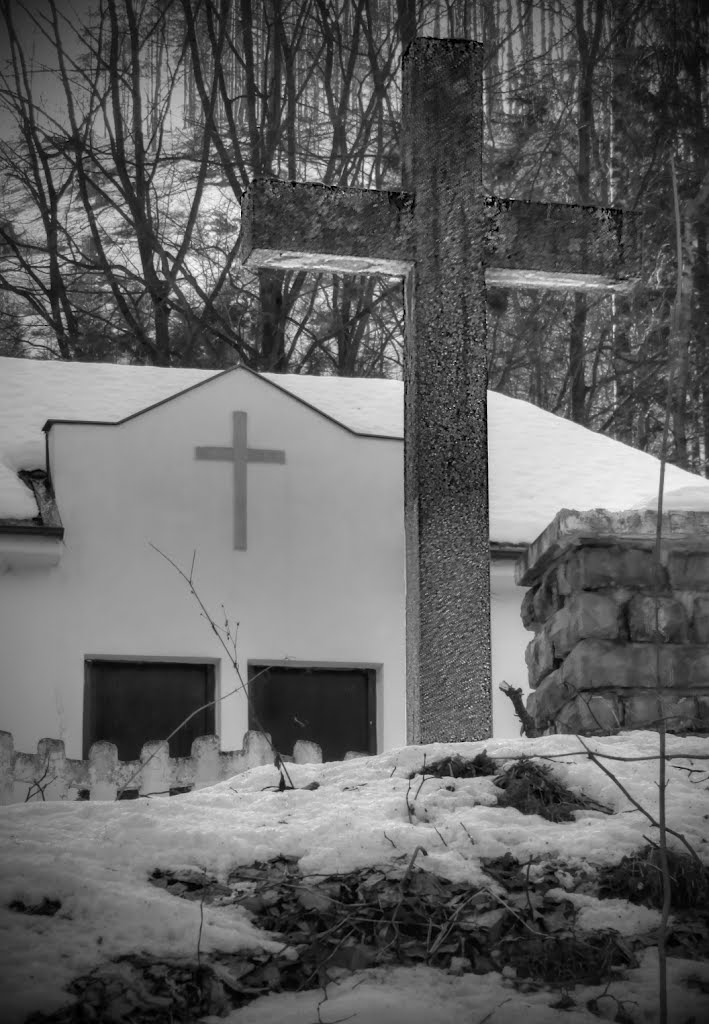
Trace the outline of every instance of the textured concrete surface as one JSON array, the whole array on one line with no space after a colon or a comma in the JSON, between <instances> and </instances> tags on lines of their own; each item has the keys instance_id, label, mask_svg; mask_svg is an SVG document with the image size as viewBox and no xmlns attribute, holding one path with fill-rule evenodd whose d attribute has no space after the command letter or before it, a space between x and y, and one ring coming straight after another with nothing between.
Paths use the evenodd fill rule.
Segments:
<instances>
[{"instance_id":1,"label":"textured concrete surface","mask_svg":"<svg viewBox=\"0 0 709 1024\"><path fill-rule=\"evenodd\" d=\"M698 551L690 553L670 552L667 565L671 586L676 590L709 591L709 553Z\"/></svg>"},{"instance_id":2,"label":"textured concrete surface","mask_svg":"<svg viewBox=\"0 0 709 1024\"><path fill-rule=\"evenodd\" d=\"M547 629L538 633L528 645L525 651L525 660L528 671L528 681L531 688L537 687L543 679L551 673L555 667L554 651Z\"/></svg>"},{"instance_id":3,"label":"textured concrete surface","mask_svg":"<svg viewBox=\"0 0 709 1024\"><path fill-rule=\"evenodd\" d=\"M657 692L649 691L624 696L622 701L623 707L623 723L626 728L656 728L660 713L665 718L667 730L676 731L691 728L698 718L697 699L690 696L680 697L665 694L661 695L659 706Z\"/></svg>"},{"instance_id":4,"label":"textured concrete surface","mask_svg":"<svg viewBox=\"0 0 709 1024\"><path fill-rule=\"evenodd\" d=\"M639 249L634 231L635 220L616 209L514 200L487 197L485 201L487 217L486 263L491 267L509 272L521 269L528 272L538 272L549 277L571 275L587 275L620 280L638 275L639 269ZM624 225L626 229L625 246L623 242Z\"/></svg>"},{"instance_id":5,"label":"textured concrete surface","mask_svg":"<svg viewBox=\"0 0 709 1024\"><path fill-rule=\"evenodd\" d=\"M557 713L568 701L574 697L574 691L562 680L561 672L558 668L541 681L536 689L530 696L531 701L533 697L533 708L528 705L528 709L538 723L547 723L554 719Z\"/></svg>"},{"instance_id":6,"label":"textured concrete surface","mask_svg":"<svg viewBox=\"0 0 709 1024\"><path fill-rule=\"evenodd\" d=\"M693 596L692 605L690 638L692 642L709 644L709 595L697 594L699 595Z\"/></svg>"},{"instance_id":7,"label":"textured concrete surface","mask_svg":"<svg viewBox=\"0 0 709 1024\"><path fill-rule=\"evenodd\" d=\"M612 586L623 586L637 588L667 588L667 574L665 568L657 565L651 552L617 547L585 547L572 552L559 566L557 573L557 584L560 595L568 595L579 590L595 590Z\"/></svg>"},{"instance_id":8,"label":"textured concrete surface","mask_svg":"<svg viewBox=\"0 0 709 1024\"><path fill-rule=\"evenodd\" d=\"M268 178L254 180L246 191L242 213L242 258L252 266L286 269L305 268L335 272L407 274L406 261L415 261L414 224L415 198L413 191L346 188ZM633 229L634 218L621 210L484 197L483 202L483 261L488 283L503 287L620 291L632 286L638 273L639 254Z\"/></svg>"},{"instance_id":9,"label":"textured concrete surface","mask_svg":"<svg viewBox=\"0 0 709 1024\"><path fill-rule=\"evenodd\" d=\"M656 670L656 650L651 644L623 645L601 640L584 640L577 645L565 660L562 670L562 678L577 691L608 688L629 689L634 686L649 687L654 685Z\"/></svg>"},{"instance_id":10,"label":"textured concrete surface","mask_svg":"<svg viewBox=\"0 0 709 1024\"><path fill-rule=\"evenodd\" d=\"M619 637L621 626L621 611L611 596L594 592L577 592L571 596L562 609L550 619L545 629L553 646L554 656L558 659L565 657L581 639L605 639L614 640Z\"/></svg>"},{"instance_id":11,"label":"textured concrete surface","mask_svg":"<svg viewBox=\"0 0 709 1024\"><path fill-rule=\"evenodd\" d=\"M584 640L577 645L563 663L562 678L578 691L608 688L618 689L655 688L658 668L664 687L686 691L694 689L707 689L709 677L709 646L695 644L667 644L660 647L650 643L617 644L611 641Z\"/></svg>"},{"instance_id":12,"label":"textured concrete surface","mask_svg":"<svg viewBox=\"0 0 709 1024\"><path fill-rule=\"evenodd\" d=\"M603 509L583 511L562 509L516 563L515 576L517 584L528 586L536 584L551 565L559 561L567 551L585 544L626 547L649 551L654 549L657 525L657 513L650 510L615 511ZM709 559L709 512L673 510L662 514L662 543L664 552L706 552ZM680 584L672 582L677 589Z\"/></svg>"},{"instance_id":13,"label":"textured concrete surface","mask_svg":"<svg viewBox=\"0 0 709 1024\"><path fill-rule=\"evenodd\" d=\"M404 188L416 192L415 241L416 267L408 286L405 430L405 474L407 557L407 635L408 737L415 742L485 738L492 734L489 613L489 529L488 525L485 319L486 303L483 267L482 124L482 47L477 43L418 39L409 46L403 65L402 121Z\"/></svg>"},{"instance_id":14,"label":"textured concrete surface","mask_svg":"<svg viewBox=\"0 0 709 1024\"><path fill-rule=\"evenodd\" d=\"M650 595L636 594L629 601L627 607L628 632L630 641L655 641L663 643L687 643L689 639L687 617L683 604L674 598L666 597L655 597Z\"/></svg>"},{"instance_id":15,"label":"textured concrete surface","mask_svg":"<svg viewBox=\"0 0 709 1024\"><path fill-rule=\"evenodd\" d=\"M618 731L622 723L622 710L620 702L613 693L580 695L568 702L556 715L556 732L589 735L599 734L604 735Z\"/></svg>"},{"instance_id":16,"label":"textured concrete surface","mask_svg":"<svg viewBox=\"0 0 709 1024\"><path fill-rule=\"evenodd\" d=\"M371 261L388 260L413 262L415 258L413 232L414 197L411 193L335 187L314 183L285 182L278 179L257 179L249 185L242 210L242 257L248 256L250 265L275 265L267 260L269 251L274 257L291 251L301 255L317 253L340 257L360 257ZM405 273L407 269L403 264L400 272Z\"/></svg>"},{"instance_id":17,"label":"textured concrete surface","mask_svg":"<svg viewBox=\"0 0 709 1024\"><path fill-rule=\"evenodd\" d=\"M241 258L253 265L400 273L404 278L406 318L405 399L405 515L407 550L407 734L409 742L476 739L491 735L490 629L485 326L485 265L510 285L574 287L610 287L635 275L637 262L632 229L623 237L622 216L616 211L484 198L482 190L482 45L468 40L413 39L403 58L402 103L402 192L375 192L267 180L250 185L243 207Z\"/></svg>"}]
</instances>

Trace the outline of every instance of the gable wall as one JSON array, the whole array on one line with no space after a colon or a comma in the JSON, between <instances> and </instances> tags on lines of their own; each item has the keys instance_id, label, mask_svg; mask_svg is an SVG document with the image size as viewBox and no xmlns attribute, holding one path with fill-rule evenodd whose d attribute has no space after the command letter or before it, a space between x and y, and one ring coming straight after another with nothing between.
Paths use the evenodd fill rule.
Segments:
<instances>
[{"instance_id":1,"label":"gable wall","mask_svg":"<svg viewBox=\"0 0 709 1024\"><path fill-rule=\"evenodd\" d=\"M235 372L117 427L55 424L50 431L50 463L57 500L65 528L65 550L60 565L52 571L4 578L2 615L9 635L3 638L3 662L12 685L0 704L0 721L8 721L17 749L33 749L39 736L58 736L63 726L68 756L80 756L84 657L89 656L217 659L220 693L233 688L233 672L185 586L173 569L148 546L150 541L188 570L196 549L195 579L201 595L219 622L222 603L239 626L238 655L245 679L248 660L386 665L386 688L379 679L378 746L387 747L404 743L403 487L400 443L357 438L253 376ZM285 449L287 465L248 465L248 551L233 551L233 489L231 464L195 460L194 445L230 445L233 409L247 411L250 447ZM220 706L217 718L224 749L239 748L247 725L246 700L238 694Z\"/></svg>"},{"instance_id":2,"label":"gable wall","mask_svg":"<svg viewBox=\"0 0 709 1024\"><path fill-rule=\"evenodd\" d=\"M402 443L354 436L266 383L244 372L223 376L117 427L55 423L49 434L51 472L66 533L61 564L53 570L4 576L0 590L3 689L0 695L0 727L14 732L16 749L32 751L41 736L64 738L69 756L81 756L84 657L122 657L214 661L220 695L234 688L234 673L181 579L148 544L153 543L188 571L196 549L195 581L202 598L220 623L223 605L238 624L238 657L245 680L249 661L377 665L378 749L404 744L405 601ZM512 561L493 565L491 580L495 736L517 735L519 729L508 701L496 688L503 678L518 686L526 683L523 654L527 639L519 618L521 591L513 585ZM233 551L233 489L231 464L195 460L194 445L231 445L232 411L246 411L250 447L285 449L286 465L248 465L248 549ZM239 748L248 722L245 699L238 693L216 708L223 749Z\"/></svg>"}]
</instances>

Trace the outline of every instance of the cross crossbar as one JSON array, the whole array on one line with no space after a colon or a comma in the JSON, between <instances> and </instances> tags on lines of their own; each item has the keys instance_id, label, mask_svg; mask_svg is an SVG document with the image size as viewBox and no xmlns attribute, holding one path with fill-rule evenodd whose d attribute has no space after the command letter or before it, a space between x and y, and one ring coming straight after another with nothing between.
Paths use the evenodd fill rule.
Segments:
<instances>
[{"instance_id":1,"label":"cross crossbar","mask_svg":"<svg viewBox=\"0 0 709 1024\"><path fill-rule=\"evenodd\" d=\"M234 461L234 449L224 446L196 446L196 459L211 461ZM278 450L255 449L246 448L246 460L250 462L280 464L285 464L285 452Z\"/></svg>"},{"instance_id":2,"label":"cross crossbar","mask_svg":"<svg viewBox=\"0 0 709 1024\"><path fill-rule=\"evenodd\" d=\"M378 191L267 179L255 179L248 187L243 210L242 257L250 266L286 270L303 269L334 273L379 274L404 277L415 260L414 220L415 204L413 193L389 190ZM488 196L483 199L484 261L487 284L510 287L623 292L634 288L639 271L640 251L636 217L614 208L509 200Z\"/></svg>"}]
</instances>

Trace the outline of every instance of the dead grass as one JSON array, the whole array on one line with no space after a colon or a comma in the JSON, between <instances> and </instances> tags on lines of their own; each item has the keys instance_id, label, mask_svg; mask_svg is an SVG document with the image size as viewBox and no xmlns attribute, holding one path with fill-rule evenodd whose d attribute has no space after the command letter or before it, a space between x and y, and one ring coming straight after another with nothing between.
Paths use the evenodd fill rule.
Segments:
<instances>
[{"instance_id":1,"label":"dead grass","mask_svg":"<svg viewBox=\"0 0 709 1024\"><path fill-rule=\"evenodd\" d=\"M558 781L550 767L527 758L521 758L495 779L495 783L504 791L497 800L500 806L514 807L524 814L536 814L548 820L556 822L575 820L575 812L579 810L600 810L608 814L612 813L610 809L601 805L582 794L575 794Z\"/></svg>"}]
</instances>

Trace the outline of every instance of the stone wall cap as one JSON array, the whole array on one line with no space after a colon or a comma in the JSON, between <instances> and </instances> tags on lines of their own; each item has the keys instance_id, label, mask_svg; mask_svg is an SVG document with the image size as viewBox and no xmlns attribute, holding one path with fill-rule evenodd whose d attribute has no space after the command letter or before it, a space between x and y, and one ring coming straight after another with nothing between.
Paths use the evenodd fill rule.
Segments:
<instances>
[{"instance_id":1,"label":"stone wall cap","mask_svg":"<svg viewBox=\"0 0 709 1024\"><path fill-rule=\"evenodd\" d=\"M657 529L657 512L649 509L634 509L619 511L600 508L585 511L561 509L550 524L529 546L524 554L520 556L515 565L515 580L518 585L529 587L537 583L548 567L570 549L582 545L633 547L650 550L654 548ZM709 511L671 510L662 514L662 550L693 551L709 551Z\"/></svg>"}]
</instances>

